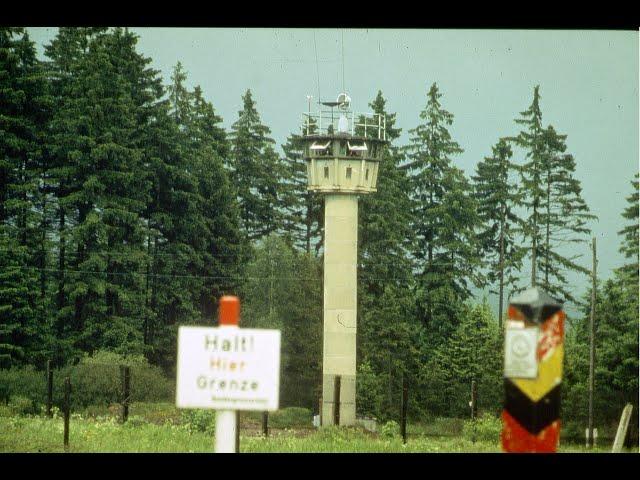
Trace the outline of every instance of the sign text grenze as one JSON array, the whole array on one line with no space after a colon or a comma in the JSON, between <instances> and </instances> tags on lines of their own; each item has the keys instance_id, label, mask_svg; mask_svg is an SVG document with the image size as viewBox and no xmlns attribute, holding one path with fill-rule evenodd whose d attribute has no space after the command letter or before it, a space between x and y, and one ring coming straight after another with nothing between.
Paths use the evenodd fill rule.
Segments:
<instances>
[{"instance_id":1,"label":"sign text grenze","mask_svg":"<svg viewBox=\"0 0 640 480\"><path fill-rule=\"evenodd\" d=\"M227 327L180 327L178 335L178 349L176 405L180 408L204 408L226 410L277 410L279 402L280 338L280 330L231 328Z\"/></svg>"}]
</instances>

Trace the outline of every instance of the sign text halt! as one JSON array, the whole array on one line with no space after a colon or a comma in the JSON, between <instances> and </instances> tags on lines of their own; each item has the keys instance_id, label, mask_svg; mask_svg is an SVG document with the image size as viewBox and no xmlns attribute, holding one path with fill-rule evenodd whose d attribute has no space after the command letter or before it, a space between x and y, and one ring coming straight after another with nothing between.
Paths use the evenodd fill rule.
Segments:
<instances>
[{"instance_id":1,"label":"sign text halt!","mask_svg":"<svg viewBox=\"0 0 640 480\"><path fill-rule=\"evenodd\" d=\"M178 348L176 405L180 408L205 408L223 410L277 410L279 403L280 330L252 329L221 327L180 327L178 334Z\"/></svg>"}]
</instances>

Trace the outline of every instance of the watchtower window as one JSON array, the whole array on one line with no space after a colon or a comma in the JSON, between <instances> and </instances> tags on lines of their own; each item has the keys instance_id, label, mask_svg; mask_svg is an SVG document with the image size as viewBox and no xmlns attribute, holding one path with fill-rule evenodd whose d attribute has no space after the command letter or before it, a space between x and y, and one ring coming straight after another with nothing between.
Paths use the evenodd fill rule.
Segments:
<instances>
[{"instance_id":1,"label":"watchtower window","mask_svg":"<svg viewBox=\"0 0 640 480\"><path fill-rule=\"evenodd\" d=\"M349 155L352 156L364 156L368 150L366 142L365 142L361 145L352 145L347 140L347 144L349 151Z\"/></svg>"},{"instance_id":2,"label":"watchtower window","mask_svg":"<svg viewBox=\"0 0 640 480\"><path fill-rule=\"evenodd\" d=\"M315 141L310 147L310 149L316 157L317 156L327 156L331 154L329 147L331 142L327 142L327 143L323 145L318 145Z\"/></svg>"},{"instance_id":3,"label":"watchtower window","mask_svg":"<svg viewBox=\"0 0 640 480\"><path fill-rule=\"evenodd\" d=\"M352 168L351 167L347 167L346 170L346 178L349 179L351 178L352 170Z\"/></svg>"},{"instance_id":4,"label":"watchtower window","mask_svg":"<svg viewBox=\"0 0 640 480\"><path fill-rule=\"evenodd\" d=\"M324 168L324 178L327 179L329 178L329 168L330 167L326 166Z\"/></svg>"},{"instance_id":5,"label":"watchtower window","mask_svg":"<svg viewBox=\"0 0 640 480\"><path fill-rule=\"evenodd\" d=\"M365 172L365 179L368 180L369 173L369 169L367 168Z\"/></svg>"}]
</instances>

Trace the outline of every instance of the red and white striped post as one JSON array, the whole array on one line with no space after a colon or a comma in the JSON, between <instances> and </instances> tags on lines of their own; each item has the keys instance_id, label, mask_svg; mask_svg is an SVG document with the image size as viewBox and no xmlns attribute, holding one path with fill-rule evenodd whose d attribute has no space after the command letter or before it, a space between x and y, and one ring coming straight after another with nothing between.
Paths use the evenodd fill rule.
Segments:
<instances>
[{"instance_id":1,"label":"red and white striped post","mask_svg":"<svg viewBox=\"0 0 640 480\"><path fill-rule=\"evenodd\" d=\"M238 427L236 423L236 410L216 410L215 438L215 453L236 453L236 432ZM239 298L235 296L222 296L219 301L219 328L239 329L240 305Z\"/></svg>"}]
</instances>

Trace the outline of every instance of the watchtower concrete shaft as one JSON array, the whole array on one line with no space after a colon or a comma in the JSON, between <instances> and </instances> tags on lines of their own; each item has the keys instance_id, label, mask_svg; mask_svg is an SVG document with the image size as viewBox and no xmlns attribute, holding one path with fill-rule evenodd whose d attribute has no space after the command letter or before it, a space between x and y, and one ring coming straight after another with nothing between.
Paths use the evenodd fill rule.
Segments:
<instances>
[{"instance_id":1,"label":"watchtower concrete shaft","mask_svg":"<svg viewBox=\"0 0 640 480\"><path fill-rule=\"evenodd\" d=\"M356 367L358 196L376 191L379 162L386 144L386 121L382 115L355 113L349 109L350 99L346 94L339 94L337 102L326 102L321 104L332 109L305 113L303 135L307 165L308 190L322 194L325 202L323 339L322 425L332 425L334 421L334 399L335 377L340 376L340 400L339 425L354 425L356 418Z\"/></svg>"}]
</instances>

